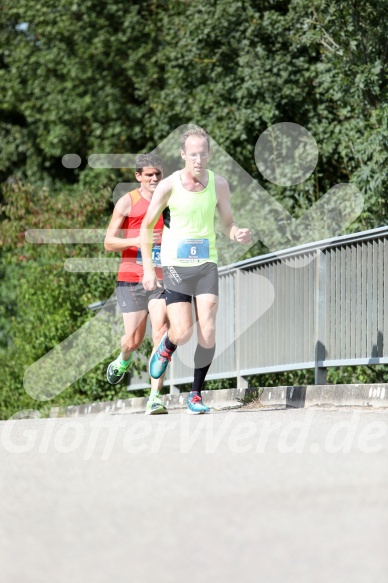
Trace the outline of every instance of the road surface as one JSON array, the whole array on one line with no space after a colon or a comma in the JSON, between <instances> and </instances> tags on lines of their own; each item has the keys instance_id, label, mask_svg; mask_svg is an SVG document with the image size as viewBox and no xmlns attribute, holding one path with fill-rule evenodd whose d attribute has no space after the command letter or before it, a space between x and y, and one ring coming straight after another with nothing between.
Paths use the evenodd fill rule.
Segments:
<instances>
[{"instance_id":1,"label":"road surface","mask_svg":"<svg viewBox=\"0 0 388 583\"><path fill-rule=\"evenodd\" d=\"M388 576L388 556L386 545L388 530L388 411L361 409L265 409L218 412L204 416L192 416L177 411L156 418L138 414L106 415L67 419L30 419L0 422L1 493L0 498L2 548L0 558L1 580L7 583L87 583L128 583L260 582L271 583L385 583Z\"/></svg>"}]
</instances>

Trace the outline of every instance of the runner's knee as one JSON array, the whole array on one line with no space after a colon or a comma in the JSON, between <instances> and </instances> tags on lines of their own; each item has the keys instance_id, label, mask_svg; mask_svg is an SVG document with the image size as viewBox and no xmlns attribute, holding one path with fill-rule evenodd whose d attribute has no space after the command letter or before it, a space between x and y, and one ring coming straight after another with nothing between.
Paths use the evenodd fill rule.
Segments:
<instances>
[{"instance_id":1,"label":"runner's knee","mask_svg":"<svg viewBox=\"0 0 388 583\"><path fill-rule=\"evenodd\" d=\"M170 340L175 344L180 345L187 343L190 339L192 335L193 331L192 325L187 328L183 326L179 325L175 325L174 327L170 329L169 336Z\"/></svg>"},{"instance_id":2,"label":"runner's knee","mask_svg":"<svg viewBox=\"0 0 388 583\"><path fill-rule=\"evenodd\" d=\"M205 326L201 326L201 328L198 332L198 338L201 345L206 348L210 348L214 346L216 333L215 332L215 328L214 324L209 324Z\"/></svg>"}]
</instances>

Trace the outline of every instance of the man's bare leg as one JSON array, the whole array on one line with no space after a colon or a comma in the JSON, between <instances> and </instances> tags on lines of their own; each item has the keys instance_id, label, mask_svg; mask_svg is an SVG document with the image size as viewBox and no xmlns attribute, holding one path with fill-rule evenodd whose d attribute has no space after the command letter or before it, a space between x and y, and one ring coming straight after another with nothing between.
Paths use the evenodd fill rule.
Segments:
<instances>
[{"instance_id":1,"label":"man's bare leg","mask_svg":"<svg viewBox=\"0 0 388 583\"><path fill-rule=\"evenodd\" d=\"M147 314L147 310L142 310L140 311L123 313L124 328L125 332L121 339L121 354L108 366L107 373L107 379L110 384L118 384L123 378L129 368L133 353L140 345L143 340L145 334Z\"/></svg>"},{"instance_id":2,"label":"man's bare leg","mask_svg":"<svg viewBox=\"0 0 388 583\"><path fill-rule=\"evenodd\" d=\"M194 299L194 303L196 316L198 342L194 356L194 377L192 387L187 402L188 408L188 412L192 414L200 414L207 413L211 410L202 402L202 391L208 371L212 362L215 352L216 315L218 306L218 297L212 294L201 294Z\"/></svg>"},{"instance_id":3,"label":"man's bare leg","mask_svg":"<svg viewBox=\"0 0 388 583\"><path fill-rule=\"evenodd\" d=\"M154 299L149 302L148 306L152 329L153 349L152 354L154 353L167 329L167 317L165 301L161 299ZM166 413L168 412L166 408L163 404L160 398L160 391L162 388L164 381L165 373L160 378L156 379L151 377L151 393L147 405L146 414L151 415Z\"/></svg>"}]
</instances>

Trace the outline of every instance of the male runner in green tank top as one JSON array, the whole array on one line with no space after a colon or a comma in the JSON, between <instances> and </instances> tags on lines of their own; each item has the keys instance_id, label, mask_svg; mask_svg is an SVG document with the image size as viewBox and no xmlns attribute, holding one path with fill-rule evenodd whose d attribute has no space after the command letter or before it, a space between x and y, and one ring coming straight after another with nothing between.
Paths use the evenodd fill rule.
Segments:
<instances>
[{"instance_id":1,"label":"male runner in green tank top","mask_svg":"<svg viewBox=\"0 0 388 583\"><path fill-rule=\"evenodd\" d=\"M143 282L145 290L152 290L159 286L151 256L152 229L164 210L164 224L161 253L169 328L150 361L150 373L153 378L159 378L164 373L173 353L179 345L186 343L191 336L193 323L192 318L191 302L193 296L197 319L198 343L194 357L194 379L192 389L187 400L188 412L194 414L206 413L210 410L202 402L201 391L215 352L215 324L218 301L218 278L216 240L214 228L214 215L217 208L225 235L238 243L250 243L251 235L249 229L236 227L231 211L229 186L226 180L206 168L210 153L209 138L205 131L199 128L190 130L183 135L181 155L185 163L184 169L176 172L159 183L142 224L141 235L141 245L144 271Z\"/></svg>"}]
</instances>

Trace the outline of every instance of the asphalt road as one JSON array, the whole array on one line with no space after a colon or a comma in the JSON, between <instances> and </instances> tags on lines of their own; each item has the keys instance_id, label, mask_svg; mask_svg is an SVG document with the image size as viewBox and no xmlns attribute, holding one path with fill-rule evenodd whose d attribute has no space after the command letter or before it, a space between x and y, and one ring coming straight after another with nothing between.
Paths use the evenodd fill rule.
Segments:
<instances>
[{"instance_id":1,"label":"asphalt road","mask_svg":"<svg viewBox=\"0 0 388 583\"><path fill-rule=\"evenodd\" d=\"M157 418L139 415L101 415L69 419L29 419L0 422L0 451L1 479L0 492L1 531L0 578L6 583L64 582L165 583L219 582L312 583L386 583L388 570L387 536L388 532L388 410L261 409L220 412L205 416L192 416L177 411Z\"/></svg>"}]
</instances>

